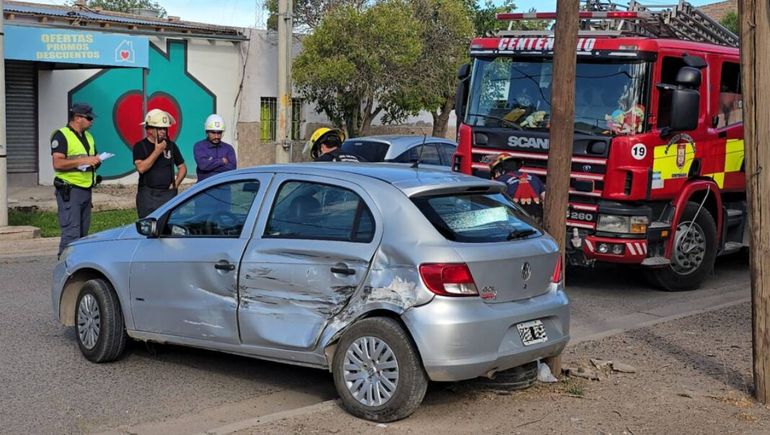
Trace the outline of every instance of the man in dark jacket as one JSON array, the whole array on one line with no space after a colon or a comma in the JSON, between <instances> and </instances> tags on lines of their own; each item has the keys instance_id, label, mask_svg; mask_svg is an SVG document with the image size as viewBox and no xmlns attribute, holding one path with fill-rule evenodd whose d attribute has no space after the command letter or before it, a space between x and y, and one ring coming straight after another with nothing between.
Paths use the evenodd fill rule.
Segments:
<instances>
[{"instance_id":1,"label":"man in dark jacket","mask_svg":"<svg viewBox=\"0 0 770 435\"><path fill-rule=\"evenodd\" d=\"M205 128L207 138L196 143L193 150L196 163L196 171L199 182L216 174L236 169L237 164L234 148L229 144L222 141L222 137L225 129L224 121L220 115L212 114L206 119Z\"/></svg>"}]
</instances>

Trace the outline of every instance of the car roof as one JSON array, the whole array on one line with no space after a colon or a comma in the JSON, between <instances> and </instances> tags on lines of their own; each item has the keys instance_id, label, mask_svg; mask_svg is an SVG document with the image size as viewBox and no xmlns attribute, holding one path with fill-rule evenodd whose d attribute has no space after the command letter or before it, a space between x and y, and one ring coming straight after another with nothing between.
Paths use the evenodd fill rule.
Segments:
<instances>
[{"instance_id":1,"label":"car roof","mask_svg":"<svg viewBox=\"0 0 770 435\"><path fill-rule=\"evenodd\" d=\"M361 181L366 179L377 180L390 184L403 192L407 196L418 196L425 193L435 194L447 192L470 191L484 192L488 191L501 192L504 188L504 184L485 179L460 173L420 166L414 168L410 165L385 163L310 162L312 163L278 164L236 170L243 173L251 172L292 173L325 177L338 177L344 172L344 179L355 182L357 177Z\"/></svg>"},{"instance_id":2,"label":"car roof","mask_svg":"<svg viewBox=\"0 0 770 435\"><path fill-rule=\"evenodd\" d=\"M366 136L347 139L346 142L351 142L362 141L386 143L390 146L385 158L390 159L395 158L405 151L424 142L427 143L442 143L453 146L457 146L455 142L449 139L440 137L415 135L376 135L374 136Z\"/></svg>"}]
</instances>

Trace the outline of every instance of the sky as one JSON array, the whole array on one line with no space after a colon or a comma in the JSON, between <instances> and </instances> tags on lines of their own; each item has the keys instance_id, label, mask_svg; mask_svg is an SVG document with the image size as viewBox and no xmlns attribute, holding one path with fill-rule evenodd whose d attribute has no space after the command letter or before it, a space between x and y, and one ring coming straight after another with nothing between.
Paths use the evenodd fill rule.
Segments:
<instances>
[{"instance_id":1,"label":"sky","mask_svg":"<svg viewBox=\"0 0 770 435\"><path fill-rule=\"evenodd\" d=\"M183 20L237 27L263 27L266 19L266 14L262 9L263 0L157 0L167 11L170 16L178 16ZM527 11L532 8L544 12L551 12L556 10L556 0L514 0L517 6L517 11ZM675 0L643 0L639 3L646 5L663 5L675 3ZM64 4L67 0L24 0L44 4ZM721 0L689 0L694 6L717 2Z\"/></svg>"}]
</instances>

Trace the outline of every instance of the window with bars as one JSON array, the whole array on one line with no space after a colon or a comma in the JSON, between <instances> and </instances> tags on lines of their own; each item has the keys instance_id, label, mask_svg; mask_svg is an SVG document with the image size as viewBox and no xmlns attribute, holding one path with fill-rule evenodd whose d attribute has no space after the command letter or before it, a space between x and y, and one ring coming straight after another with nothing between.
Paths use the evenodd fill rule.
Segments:
<instances>
[{"instance_id":1,"label":"window with bars","mask_svg":"<svg viewBox=\"0 0 770 435\"><path fill-rule=\"evenodd\" d=\"M261 141L275 141L277 128L277 99L273 97L262 97L260 108L260 126L261 132L260 137ZM298 99L292 99L291 116L291 140L301 140L301 135L302 111L303 101Z\"/></svg>"},{"instance_id":2,"label":"window with bars","mask_svg":"<svg viewBox=\"0 0 770 435\"><path fill-rule=\"evenodd\" d=\"M261 131L260 136L261 141L276 141L277 108L277 99L274 97L262 97L260 101L260 127Z\"/></svg>"},{"instance_id":3,"label":"window with bars","mask_svg":"<svg viewBox=\"0 0 770 435\"><path fill-rule=\"evenodd\" d=\"M302 99L294 98L296 99L292 99L292 103L291 114L292 118L291 123L291 140L300 140L301 138L302 107L303 103Z\"/></svg>"}]
</instances>

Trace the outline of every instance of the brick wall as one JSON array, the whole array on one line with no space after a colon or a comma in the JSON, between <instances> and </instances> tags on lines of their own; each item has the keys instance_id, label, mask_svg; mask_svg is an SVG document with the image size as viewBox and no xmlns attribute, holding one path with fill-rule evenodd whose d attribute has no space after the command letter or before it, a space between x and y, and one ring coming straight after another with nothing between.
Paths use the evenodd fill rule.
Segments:
<instances>
[{"instance_id":1,"label":"brick wall","mask_svg":"<svg viewBox=\"0 0 770 435\"><path fill-rule=\"evenodd\" d=\"M736 12L737 14L738 9L737 0L729 0L705 5L698 8L699 9L711 18L717 21L721 21L727 13L732 12Z\"/></svg>"}]
</instances>

